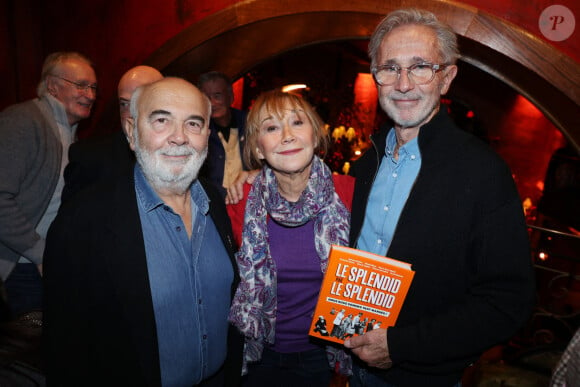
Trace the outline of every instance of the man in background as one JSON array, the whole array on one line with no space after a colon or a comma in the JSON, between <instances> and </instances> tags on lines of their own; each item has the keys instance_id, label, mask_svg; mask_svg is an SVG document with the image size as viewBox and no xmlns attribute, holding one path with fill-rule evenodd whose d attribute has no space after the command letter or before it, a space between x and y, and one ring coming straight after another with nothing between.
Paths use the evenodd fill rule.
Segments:
<instances>
[{"instance_id":1,"label":"man in background","mask_svg":"<svg viewBox=\"0 0 580 387\"><path fill-rule=\"evenodd\" d=\"M220 72L212 71L200 75L197 86L210 98L212 110L211 114L209 146L208 157L201 172L202 176L206 177L216 185L225 197L228 188L235 183L241 172L245 170L241 156L244 139L244 132L246 117L246 112L231 107L234 97L232 83L228 76Z\"/></svg>"},{"instance_id":2,"label":"man in background","mask_svg":"<svg viewBox=\"0 0 580 387\"><path fill-rule=\"evenodd\" d=\"M129 104L133 92L140 86L162 79L163 75L155 68L148 66L141 65L129 69L121 78L118 84L118 97L121 128L106 136L87 138L73 143L69 150L69 163L65 170L64 175L65 185L61 196L64 203L81 190L101 180L110 179L127 168L132 168L135 161L134 154L129 147L123 125L124 121L130 117Z\"/></svg>"},{"instance_id":3,"label":"man in background","mask_svg":"<svg viewBox=\"0 0 580 387\"><path fill-rule=\"evenodd\" d=\"M131 117L124 122L131 148L135 152L137 163L134 169L82 192L63 205L49 232L45 257L45 313L44 330L47 348L47 383L61 386L104 386L113 384L120 386L237 386L241 373L241 340L227 320L232 295L238 281L231 227L224 203L212 184L203 184L196 178L206 156L209 133L210 104L206 96L190 83L178 78L166 78L139 88L131 97Z\"/></svg>"},{"instance_id":4,"label":"man in background","mask_svg":"<svg viewBox=\"0 0 580 387\"><path fill-rule=\"evenodd\" d=\"M68 161L68 148L75 139L78 123L90 116L97 92L97 80L91 60L76 52L56 52L46 58L43 65L40 83L37 90L38 98L8 107L0 115L0 275L4 283L9 307L13 317L42 308L42 261L47 231L56 214L61 202L61 194L64 183L63 171Z\"/></svg>"}]
</instances>

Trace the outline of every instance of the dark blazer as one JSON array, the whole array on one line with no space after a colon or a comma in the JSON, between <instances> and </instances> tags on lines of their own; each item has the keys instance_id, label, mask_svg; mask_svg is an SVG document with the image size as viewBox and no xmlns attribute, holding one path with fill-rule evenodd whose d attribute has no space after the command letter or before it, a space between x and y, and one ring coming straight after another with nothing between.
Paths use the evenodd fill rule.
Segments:
<instances>
[{"instance_id":1,"label":"dark blazer","mask_svg":"<svg viewBox=\"0 0 580 387\"><path fill-rule=\"evenodd\" d=\"M47 368L47 381L49 386L160 386L161 382L155 321L147 269L144 244L135 193L133 173L131 172L113 181L93 186L63 205L49 231L44 263L45 301L44 327ZM204 188L210 199L210 213L229 253L235 278L231 291L235 291L239 278L233 255L234 249L230 223L222 199L204 182ZM226 365L228 380L225 385L237 385L241 371L241 337L231 328L230 348Z\"/></svg>"}]
</instances>

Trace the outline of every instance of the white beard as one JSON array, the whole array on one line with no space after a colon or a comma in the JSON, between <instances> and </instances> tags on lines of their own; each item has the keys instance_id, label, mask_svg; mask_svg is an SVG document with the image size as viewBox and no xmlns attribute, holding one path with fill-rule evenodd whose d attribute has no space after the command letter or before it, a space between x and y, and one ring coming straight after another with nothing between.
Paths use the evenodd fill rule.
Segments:
<instances>
[{"instance_id":1,"label":"white beard","mask_svg":"<svg viewBox=\"0 0 580 387\"><path fill-rule=\"evenodd\" d=\"M184 145L167 147L150 152L142 148L138 137L137 130L135 130L135 153L138 164L140 165L145 176L154 189L169 190L182 193L187 191L198 175L199 171L207 156L208 151L207 146L201 153L192 147ZM177 156L190 155L188 159L182 163L168 162L164 162L163 155Z\"/></svg>"},{"instance_id":2,"label":"white beard","mask_svg":"<svg viewBox=\"0 0 580 387\"><path fill-rule=\"evenodd\" d=\"M397 107L394 101L397 97L401 97L402 93L394 92L389 95L381 96L379 98L379 102L382 108L393 121L397 125L403 128L411 128L420 126L426 122L432 115L434 111L439 108L440 101L440 97L438 96L427 95L426 97L421 94L419 94L420 101L418 105L411 108L403 109ZM406 98L411 97L411 93L410 95L405 95Z\"/></svg>"}]
</instances>

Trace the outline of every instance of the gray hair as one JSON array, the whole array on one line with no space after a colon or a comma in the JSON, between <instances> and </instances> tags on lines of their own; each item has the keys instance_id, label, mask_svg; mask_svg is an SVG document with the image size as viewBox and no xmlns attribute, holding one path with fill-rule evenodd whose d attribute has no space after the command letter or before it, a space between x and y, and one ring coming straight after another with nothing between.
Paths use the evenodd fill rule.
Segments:
<instances>
[{"instance_id":1,"label":"gray hair","mask_svg":"<svg viewBox=\"0 0 580 387\"><path fill-rule=\"evenodd\" d=\"M131 96L129 110L130 108L130 115L133 119L134 121L134 125L136 125L138 117L138 103L143 91L148 85L144 85L137 87Z\"/></svg>"},{"instance_id":2,"label":"gray hair","mask_svg":"<svg viewBox=\"0 0 580 387\"><path fill-rule=\"evenodd\" d=\"M201 74L198 79L197 85L199 89L203 89L202 88L204 84L210 81L214 81L220 79L224 81L228 85L227 90L230 96L233 98L233 91L232 82L230 78L224 73L217 71L212 71Z\"/></svg>"},{"instance_id":3,"label":"gray hair","mask_svg":"<svg viewBox=\"0 0 580 387\"><path fill-rule=\"evenodd\" d=\"M94 69L94 65L90 59L83 55L77 52L56 52L47 56L43 64L41 75L41 79L37 87L37 95L40 97L48 93L46 81L49 75L53 75L60 72L60 66L65 62L72 59L77 60L84 62L90 66Z\"/></svg>"},{"instance_id":4,"label":"gray hair","mask_svg":"<svg viewBox=\"0 0 580 387\"><path fill-rule=\"evenodd\" d=\"M439 54L443 63L450 65L455 64L460 55L459 52L456 33L448 25L438 20L434 14L428 11L412 8L396 10L388 14L379 24L371 36L368 48L368 54L371 60L371 69L377 65L376 61L379 47L385 35L397 27L412 24L425 26L430 28L436 33L439 45Z\"/></svg>"}]
</instances>

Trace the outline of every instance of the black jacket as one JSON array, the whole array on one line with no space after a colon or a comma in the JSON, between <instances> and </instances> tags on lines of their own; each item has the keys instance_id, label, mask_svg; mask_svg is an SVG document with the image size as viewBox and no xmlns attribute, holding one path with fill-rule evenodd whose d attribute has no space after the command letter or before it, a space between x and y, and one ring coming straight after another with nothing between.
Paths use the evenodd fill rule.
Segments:
<instances>
[{"instance_id":1,"label":"black jacket","mask_svg":"<svg viewBox=\"0 0 580 387\"><path fill-rule=\"evenodd\" d=\"M47 381L50 386L160 386L161 382L156 329L143 240L132 171L113 182L98 184L79 194L63 205L49 231L45 253L44 270L45 294L44 328L47 366ZM204 184L204 188L210 199L210 214L229 254L235 278L231 291L233 295L239 280L230 223L223 201L209 184ZM226 367L227 385L236 385L241 375L241 352L243 343L233 326L230 330L229 352Z\"/></svg>"},{"instance_id":2,"label":"black jacket","mask_svg":"<svg viewBox=\"0 0 580 387\"><path fill-rule=\"evenodd\" d=\"M457 128L442 109L434 118L420 129L418 143L422 159L420 171L401 214L387 256L411 263L416 274L396 325L388 330L388 345L394 365L391 370L382 373L385 379L396 385L449 386L460 380L464 369L478 358L483 351L511 337L529 317L534 301L534 281L529 244L522 206L509 169L502 159L477 138ZM373 146L353 165L352 173L356 180L351 221L351 246L355 245L363 223L369 193L385 151L387 127L373 138Z\"/></svg>"}]
</instances>

